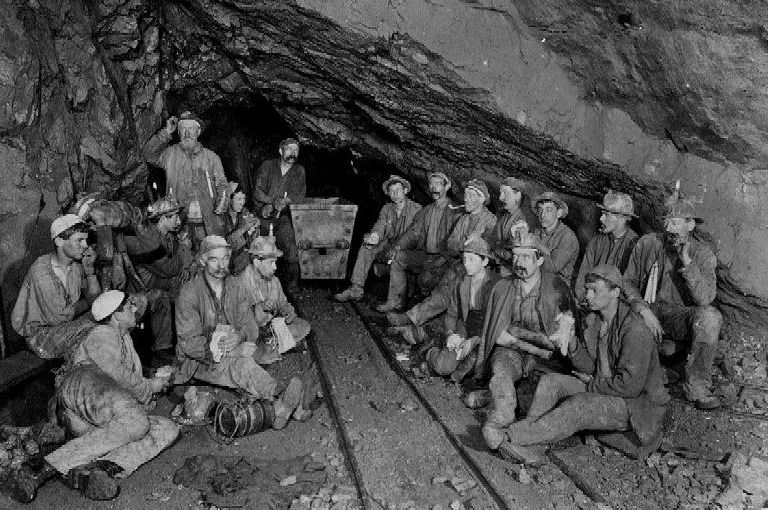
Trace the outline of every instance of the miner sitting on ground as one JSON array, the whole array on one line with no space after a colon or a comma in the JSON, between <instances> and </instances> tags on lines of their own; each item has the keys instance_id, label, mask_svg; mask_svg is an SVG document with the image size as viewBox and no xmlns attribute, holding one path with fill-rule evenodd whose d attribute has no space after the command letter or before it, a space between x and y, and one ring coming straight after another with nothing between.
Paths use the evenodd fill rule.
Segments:
<instances>
[{"instance_id":1,"label":"miner sitting on ground","mask_svg":"<svg viewBox=\"0 0 768 510\"><path fill-rule=\"evenodd\" d=\"M110 290L100 295L94 302L91 309L93 317L98 323L75 349L56 390L57 410L62 426L75 438L45 457L45 463L35 472L25 466L14 474L12 492L20 501L28 502L32 500L38 487L57 473L61 474L66 485L79 490L89 499L106 500L116 497L120 489L114 477L123 478L128 476L171 444L178 435L178 427L166 418L147 415L143 405L167 385L171 372L170 366L162 368L159 376L149 379L143 377L141 364L130 337L130 331L135 327L137 307L132 298L120 291Z\"/></svg>"},{"instance_id":2,"label":"miner sitting on ground","mask_svg":"<svg viewBox=\"0 0 768 510\"><path fill-rule=\"evenodd\" d=\"M262 223L262 234L266 234L265 226L270 223L274 226L274 233L278 247L285 253L285 268L286 284L290 291L295 288L298 282L299 272L298 251L290 212L286 209L289 204L301 202L306 198L306 180L304 167L297 163L299 152L299 142L291 137L281 141L279 145L279 158L266 161L259 167L256 183L253 192L253 200L260 209L261 217L266 221Z\"/></svg>"},{"instance_id":3,"label":"miner sitting on ground","mask_svg":"<svg viewBox=\"0 0 768 510\"><path fill-rule=\"evenodd\" d=\"M493 253L497 259L512 259L511 250L516 238L531 231L536 223L531 213L522 211L521 206L527 186L524 181L511 177L505 177L500 186L499 198L503 206L504 210L497 223L489 242ZM499 269L503 277L511 276L506 266L500 264Z\"/></svg>"},{"instance_id":4,"label":"miner sitting on ground","mask_svg":"<svg viewBox=\"0 0 768 510\"><path fill-rule=\"evenodd\" d=\"M490 236L498 220L485 206L490 200L490 194L485 184L481 180L473 179L466 184L464 192L464 213L456 223L446 243L447 268L437 284L428 297L403 314L391 312L386 315L391 325L402 328L405 339L411 343L419 343L427 339L423 326L427 321L443 313L447 308L451 293L464 274L461 255L465 241L471 236Z\"/></svg>"},{"instance_id":5,"label":"miner sitting on ground","mask_svg":"<svg viewBox=\"0 0 768 510\"><path fill-rule=\"evenodd\" d=\"M568 215L568 205L558 196L553 192L547 191L535 198L532 206L538 217L541 227L535 230L534 234L537 235L550 254L545 261L542 270L558 275L570 286L573 271L579 252L579 244L575 233L560 220Z\"/></svg>"},{"instance_id":6,"label":"miner sitting on ground","mask_svg":"<svg viewBox=\"0 0 768 510\"><path fill-rule=\"evenodd\" d=\"M232 249L232 274L239 274L250 264L250 257L248 250L251 238L259 230L259 220L245 207L246 199L245 193L238 189L238 183L230 182L230 198L227 212L222 216L224 225L225 236Z\"/></svg>"},{"instance_id":7,"label":"miner sitting on ground","mask_svg":"<svg viewBox=\"0 0 768 510\"><path fill-rule=\"evenodd\" d=\"M530 234L519 239L513 249L513 268L515 279L501 279L494 287L488 300L486 314L475 367L475 379L482 379L489 371L491 376L489 384L492 409L482 429L486 443L492 449L497 449L502 440L504 428L514 422L517 400L515 384L524 377L530 375L538 357L549 358L559 345L560 338L569 332L573 324L573 301L568 287L559 276L540 270L549 252L536 237ZM485 404L482 391L468 393L465 403L471 407Z\"/></svg>"},{"instance_id":8,"label":"miner sitting on ground","mask_svg":"<svg viewBox=\"0 0 768 510\"><path fill-rule=\"evenodd\" d=\"M185 111L178 118L172 117L167 120L166 126L148 141L145 150L145 158L151 163L164 169L166 176L166 195L175 199L187 210L190 220L195 222L201 221L207 235L223 235L223 227L219 216L225 212L229 193L229 188L220 158L212 151L203 147L197 140L204 127L204 122L189 111ZM169 146L173 133L178 129L179 143Z\"/></svg>"},{"instance_id":9,"label":"miner sitting on ground","mask_svg":"<svg viewBox=\"0 0 768 510\"><path fill-rule=\"evenodd\" d=\"M716 295L716 256L704 242L694 239L693 234L697 224L704 221L697 217L693 203L683 198L672 203L664 219L665 234L652 233L644 236L635 245L625 272L625 284L623 288L634 310L640 313L658 341L663 336L669 337L661 345L661 354L673 355L681 343L691 339L690 351L685 368L684 392L687 399L693 402L701 409L714 409L720 405L719 399L711 393L711 372L722 322L721 313L711 305Z\"/></svg>"},{"instance_id":10,"label":"miner sitting on ground","mask_svg":"<svg viewBox=\"0 0 768 510\"><path fill-rule=\"evenodd\" d=\"M36 260L30 268L22 284L11 318L15 331L24 337L30 349L38 356L44 358L66 357L77 342L82 339L93 324L88 313L90 303L101 293L100 285L94 271L95 251L87 246L88 229L77 215L70 214L55 218L49 231L56 248L55 253L43 255Z\"/></svg>"},{"instance_id":11,"label":"miner sitting on ground","mask_svg":"<svg viewBox=\"0 0 768 510\"><path fill-rule=\"evenodd\" d=\"M482 332L487 302L491 291L500 277L488 268L490 253L488 243L479 236L471 236L463 245L463 264L466 274L456 285L451 293L448 307L445 316L445 330L447 336L444 347L432 347L427 351L426 360L430 369L442 376L450 375L457 383L473 369L476 361L474 349L479 343L477 338Z\"/></svg>"},{"instance_id":12,"label":"miner sitting on ground","mask_svg":"<svg viewBox=\"0 0 768 510\"><path fill-rule=\"evenodd\" d=\"M425 291L430 291L437 283L447 268L449 259L445 254L447 250L446 243L460 213L453 208L453 202L446 196L451 184L447 176L440 172L433 172L428 175L429 189L434 201L419 211L415 216L410 226L392 245L387 257L391 262L389 288L386 302L376 307L379 312L385 313L402 308L407 288L407 273L418 273L418 284Z\"/></svg>"},{"instance_id":13,"label":"miner sitting on ground","mask_svg":"<svg viewBox=\"0 0 768 510\"><path fill-rule=\"evenodd\" d=\"M294 308L287 299L283 291L281 283L275 275L277 260L283 253L276 247L274 237L260 237L253 238L248 251L253 258L251 264L236 278L247 298L249 307L253 310L256 323L262 332L262 336L272 337L277 344L278 354L286 352L301 342L309 334L311 327L309 322L297 316Z\"/></svg>"},{"instance_id":14,"label":"miner sitting on ground","mask_svg":"<svg viewBox=\"0 0 768 510\"><path fill-rule=\"evenodd\" d=\"M574 375L546 374L539 381L527 418L511 425L507 431L508 440L501 445L500 450L504 456L512 460L535 464L543 461L541 454L533 445L561 440L583 430L598 431L597 440L642 460L660 446L665 411L669 396L664 385L664 376L652 334L644 324L642 318L620 299L622 278L618 268L610 265L598 265L585 275L586 299L591 312L586 319L583 340L574 335L569 340L568 355L575 370Z\"/></svg>"},{"instance_id":15,"label":"miner sitting on ground","mask_svg":"<svg viewBox=\"0 0 768 510\"><path fill-rule=\"evenodd\" d=\"M248 297L236 279L228 276L231 249L226 240L218 236L208 236L202 241L199 257L204 270L182 287L176 307L177 354L182 363L180 372L174 382L183 383L193 377L206 382L243 391L251 398L273 401L276 393L276 381L259 364L276 360L274 348L263 342L258 342L259 330ZM274 401L275 413L274 428L283 428L300 402L302 395L302 384L300 378L293 378L281 399Z\"/></svg>"},{"instance_id":16,"label":"miner sitting on ground","mask_svg":"<svg viewBox=\"0 0 768 510\"><path fill-rule=\"evenodd\" d=\"M391 175L382 185L384 192L389 196L391 203L386 204L382 207L377 221L369 232L363 236L363 243L358 251L351 279L351 286L344 291L334 296L337 301L360 300L364 294L364 286L369 271L374 261L385 263L393 242L401 236L411 224L415 216L423 207L405 196L411 191L411 184L405 179L396 175Z\"/></svg>"},{"instance_id":17,"label":"miner sitting on ground","mask_svg":"<svg viewBox=\"0 0 768 510\"><path fill-rule=\"evenodd\" d=\"M128 279L129 289L147 293L150 332L154 339L152 350L154 363L171 363L175 357L173 330L173 306L182 284L189 280L195 269L190 245L185 234L180 236L182 207L173 198L163 198L148 207L147 221L137 226L134 235L125 235L124 240L126 249L141 283Z\"/></svg>"},{"instance_id":18,"label":"miner sitting on ground","mask_svg":"<svg viewBox=\"0 0 768 510\"><path fill-rule=\"evenodd\" d=\"M579 269L574 291L578 301L583 300L585 289L584 284L586 274L599 264L609 264L615 266L621 271L625 270L638 236L629 226L631 219L636 217L632 199L629 195L609 190L604 197L602 204L597 206L602 212L599 220L600 224L599 231L589 242L586 248Z\"/></svg>"}]
</instances>

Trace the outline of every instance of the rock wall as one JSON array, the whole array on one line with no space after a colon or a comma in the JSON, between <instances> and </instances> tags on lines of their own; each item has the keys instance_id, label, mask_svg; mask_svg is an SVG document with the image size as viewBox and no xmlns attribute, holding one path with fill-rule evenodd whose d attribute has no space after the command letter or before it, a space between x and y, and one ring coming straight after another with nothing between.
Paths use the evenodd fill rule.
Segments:
<instances>
[{"instance_id":1,"label":"rock wall","mask_svg":"<svg viewBox=\"0 0 768 510\"><path fill-rule=\"evenodd\" d=\"M552 136L561 146L581 156L615 163L631 175L669 183L681 179L683 192L701 201L705 232L712 236L722 270L723 289L753 296L753 303L764 306L768 297L768 267L763 256L768 248L768 227L764 220L768 212L768 126L765 70L768 66L768 5L727 1L621 2L474 0L396 0L388 3L371 0L300 0L300 4L359 32L386 38L406 33L446 59L469 84L490 91L500 110L521 124ZM724 301L732 302L730 292L720 294Z\"/></svg>"}]
</instances>

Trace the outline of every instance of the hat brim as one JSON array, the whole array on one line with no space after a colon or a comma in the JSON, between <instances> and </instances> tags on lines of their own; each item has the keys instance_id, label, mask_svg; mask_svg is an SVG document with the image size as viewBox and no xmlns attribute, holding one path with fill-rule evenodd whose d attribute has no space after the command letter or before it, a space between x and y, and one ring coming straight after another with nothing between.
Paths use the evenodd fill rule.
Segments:
<instances>
[{"instance_id":1,"label":"hat brim","mask_svg":"<svg viewBox=\"0 0 768 510\"><path fill-rule=\"evenodd\" d=\"M406 194L411 191L411 184L406 180L402 178L398 177L388 178L382 185L382 188L385 194L388 194L389 190L387 189L394 183L401 183L403 186Z\"/></svg>"},{"instance_id":2,"label":"hat brim","mask_svg":"<svg viewBox=\"0 0 768 510\"><path fill-rule=\"evenodd\" d=\"M163 215L174 212L181 214L186 210L186 206L179 206L179 207L167 210L162 212L154 213L150 214L149 217L151 219L158 218Z\"/></svg>"},{"instance_id":3,"label":"hat brim","mask_svg":"<svg viewBox=\"0 0 768 510\"><path fill-rule=\"evenodd\" d=\"M702 224L706 221L702 218L698 217L692 217L673 215L665 215L661 218L664 220L675 218L679 218L690 219L694 220L697 224Z\"/></svg>"},{"instance_id":4,"label":"hat brim","mask_svg":"<svg viewBox=\"0 0 768 510\"><path fill-rule=\"evenodd\" d=\"M268 252L260 252L248 250L250 254L254 255L255 257L263 259L276 258L283 256L283 252L279 249L274 251Z\"/></svg>"},{"instance_id":5,"label":"hat brim","mask_svg":"<svg viewBox=\"0 0 768 510\"><path fill-rule=\"evenodd\" d=\"M532 207L535 213L538 208L539 204L545 202L550 202L554 203L559 210L563 211L562 217L568 216L569 208L568 204L561 199L557 198L539 198L534 201Z\"/></svg>"},{"instance_id":6,"label":"hat brim","mask_svg":"<svg viewBox=\"0 0 768 510\"><path fill-rule=\"evenodd\" d=\"M601 204L597 204L597 208L603 211L608 212L614 214L621 215L634 218L638 218L638 215L633 213L629 213L610 209Z\"/></svg>"}]
</instances>

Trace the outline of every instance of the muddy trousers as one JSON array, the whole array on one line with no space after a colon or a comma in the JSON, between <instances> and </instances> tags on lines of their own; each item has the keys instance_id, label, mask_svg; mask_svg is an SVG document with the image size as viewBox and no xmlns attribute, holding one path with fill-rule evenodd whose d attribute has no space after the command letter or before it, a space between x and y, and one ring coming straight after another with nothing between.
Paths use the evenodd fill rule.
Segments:
<instances>
[{"instance_id":1,"label":"muddy trousers","mask_svg":"<svg viewBox=\"0 0 768 510\"><path fill-rule=\"evenodd\" d=\"M169 349L173 348L173 333L174 329L173 300L171 296L168 292L158 289L154 289L147 293L148 304L149 324L152 336L154 340L152 347L153 351Z\"/></svg>"},{"instance_id":2,"label":"muddy trousers","mask_svg":"<svg viewBox=\"0 0 768 510\"><path fill-rule=\"evenodd\" d=\"M25 338L27 344L31 351L41 358L48 359L66 357L88 334L95 324L91 318L91 314L87 313L76 319L52 326L38 326L32 336Z\"/></svg>"},{"instance_id":3,"label":"muddy trousers","mask_svg":"<svg viewBox=\"0 0 768 510\"><path fill-rule=\"evenodd\" d=\"M526 375L526 364L531 358L511 348L496 346L491 358L491 378L489 382L489 387L491 394L492 409L482 429L483 436L488 447L492 449L497 449L504 437L503 429L515 421L515 413L517 405L517 398L515 384Z\"/></svg>"},{"instance_id":4,"label":"muddy trousers","mask_svg":"<svg viewBox=\"0 0 768 510\"><path fill-rule=\"evenodd\" d=\"M200 364L191 376L202 381L230 388L242 390L257 399L273 400L276 392L276 380L268 373L251 357L238 356L230 352L224 355L220 362L208 365Z\"/></svg>"},{"instance_id":5,"label":"muddy trousers","mask_svg":"<svg viewBox=\"0 0 768 510\"><path fill-rule=\"evenodd\" d=\"M375 261L385 262L386 254L390 248L385 242L375 246L362 245L358 251L350 282L355 286L364 287L370 269Z\"/></svg>"},{"instance_id":6,"label":"muddy trousers","mask_svg":"<svg viewBox=\"0 0 768 510\"><path fill-rule=\"evenodd\" d=\"M156 456L176 439L179 431L177 425L166 418L147 415L142 406L129 392L122 388L110 377L92 365L77 368L63 379L57 392L61 420L63 425L75 438L47 456L46 460L60 473L65 474L71 469L96 460L109 460L124 469L118 476L127 477L143 464Z\"/></svg>"},{"instance_id":7,"label":"muddy trousers","mask_svg":"<svg viewBox=\"0 0 768 510\"><path fill-rule=\"evenodd\" d=\"M391 264L388 295L387 302L402 304L406 295L408 280L408 273L415 273L419 275L418 279L419 285L422 289L428 291L435 287L447 268L447 260L442 254L430 254L417 250L398 250Z\"/></svg>"},{"instance_id":8,"label":"muddy trousers","mask_svg":"<svg viewBox=\"0 0 768 510\"><path fill-rule=\"evenodd\" d=\"M427 298L410 309L406 313L414 325L420 326L433 318L438 316L446 311L450 302L450 296L465 275L465 271L462 264L453 263L449 266Z\"/></svg>"},{"instance_id":9,"label":"muddy trousers","mask_svg":"<svg viewBox=\"0 0 768 510\"><path fill-rule=\"evenodd\" d=\"M291 220L290 213L286 209L275 222L274 227L274 232L276 247L283 251L282 270L287 279L287 283L296 283L300 277L299 258L298 248L297 248L294 228Z\"/></svg>"},{"instance_id":10,"label":"muddy trousers","mask_svg":"<svg viewBox=\"0 0 768 510\"><path fill-rule=\"evenodd\" d=\"M507 434L513 444L525 446L562 440L580 431L585 430L620 432L629 429L629 411L623 398L586 392L586 385L577 378L561 374L547 374L542 376L536 389L531 407L527 418L508 427Z\"/></svg>"},{"instance_id":11,"label":"muddy trousers","mask_svg":"<svg viewBox=\"0 0 768 510\"><path fill-rule=\"evenodd\" d=\"M685 368L685 376L684 389L686 397L690 400L696 400L710 394L712 365L717 352L717 344L722 323L722 316L718 310L711 306L691 307L675 307L667 305L656 305L651 308L659 319L666 335L677 343L682 343L690 339L690 348Z\"/></svg>"}]
</instances>

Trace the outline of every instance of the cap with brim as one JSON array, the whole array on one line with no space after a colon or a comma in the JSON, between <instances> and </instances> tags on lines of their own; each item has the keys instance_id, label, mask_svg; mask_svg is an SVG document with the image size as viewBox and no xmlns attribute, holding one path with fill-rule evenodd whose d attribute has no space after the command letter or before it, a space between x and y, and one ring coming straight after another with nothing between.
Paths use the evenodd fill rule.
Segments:
<instances>
[{"instance_id":1,"label":"cap with brim","mask_svg":"<svg viewBox=\"0 0 768 510\"><path fill-rule=\"evenodd\" d=\"M491 256L490 249L488 244L485 240L480 237L476 235L472 235L464 242L462 251L469 253L474 253L480 256L490 258Z\"/></svg>"},{"instance_id":2,"label":"cap with brim","mask_svg":"<svg viewBox=\"0 0 768 510\"><path fill-rule=\"evenodd\" d=\"M124 292L117 290L108 290L97 297L92 304L91 310L94 320L101 321L105 319L115 312L119 308L126 298L126 294Z\"/></svg>"},{"instance_id":3,"label":"cap with brim","mask_svg":"<svg viewBox=\"0 0 768 510\"><path fill-rule=\"evenodd\" d=\"M679 218L692 219L697 223L703 223L704 221L702 218L697 216L695 206L689 199L680 199L670 205L664 219Z\"/></svg>"},{"instance_id":4,"label":"cap with brim","mask_svg":"<svg viewBox=\"0 0 768 510\"><path fill-rule=\"evenodd\" d=\"M428 174L428 180L434 177L440 178L444 181L446 186L449 188L451 187L451 181L449 177L444 173L442 172L431 172L429 173Z\"/></svg>"},{"instance_id":5,"label":"cap with brim","mask_svg":"<svg viewBox=\"0 0 768 510\"><path fill-rule=\"evenodd\" d=\"M634 205L630 196L626 194L612 191L608 191L604 197L602 204L598 204L597 207L601 210L614 214L636 218L637 216L634 212Z\"/></svg>"},{"instance_id":6,"label":"cap with brim","mask_svg":"<svg viewBox=\"0 0 768 510\"><path fill-rule=\"evenodd\" d=\"M66 214L55 219L51 224L50 231L51 239L55 238L67 230L77 225L84 225L84 223L78 215L74 214Z\"/></svg>"},{"instance_id":7,"label":"cap with brim","mask_svg":"<svg viewBox=\"0 0 768 510\"><path fill-rule=\"evenodd\" d=\"M220 248L231 248L227 241L223 237L215 235L209 235L204 238L201 242L200 247L200 253L204 254L212 250Z\"/></svg>"},{"instance_id":8,"label":"cap with brim","mask_svg":"<svg viewBox=\"0 0 768 510\"><path fill-rule=\"evenodd\" d=\"M382 188L385 194L388 194L390 186L395 183L401 183L404 188L405 193L409 193L411 189L411 185L407 180L402 177L394 175L390 175L388 179L382 183Z\"/></svg>"},{"instance_id":9,"label":"cap with brim","mask_svg":"<svg viewBox=\"0 0 768 510\"><path fill-rule=\"evenodd\" d=\"M465 185L465 190L470 189L475 191L480 194L483 198L484 205L490 201L490 194L486 185L484 182L478 179L472 179Z\"/></svg>"},{"instance_id":10,"label":"cap with brim","mask_svg":"<svg viewBox=\"0 0 768 510\"><path fill-rule=\"evenodd\" d=\"M557 208L564 212L561 213L563 217L567 216L569 209L567 203L560 198L557 194L551 191L546 191L537 196L534 200L532 206L535 212L537 210L540 203L545 202L551 202L555 204Z\"/></svg>"},{"instance_id":11,"label":"cap with brim","mask_svg":"<svg viewBox=\"0 0 768 510\"><path fill-rule=\"evenodd\" d=\"M248 252L261 259L274 258L280 258L284 253L276 247L274 237L268 236L259 236L252 239Z\"/></svg>"},{"instance_id":12,"label":"cap with brim","mask_svg":"<svg viewBox=\"0 0 768 510\"><path fill-rule=\"evenodd\" d=\"M522 235L522 236L514 242L512 249L513 252L518 251L537 251L542 256L550 256L551 254L550 250L542 243L538 236L530 233Z\"/></svg>"},{"instance_id":13,"label":"cap with brim","mask_svg":"<svg viewBox=\"0 0 768 510\"><path fill-rule=\"evenodd\" d=\"M163 215L173 212L182 212L184 209L175 199L166 197L158 200L147 208L148 212L148 216L150 219L157 218Z\"/></svg>"},{"instance_id":14,"label":"cap with brim","mask_svg":"<svg viewBox=\"0 0 768 510\"><path fill-rule=\"evenodd\" d=\"M589 270L586 276L593 276L604 280L619 288L622 284L622 274L616 266L608 264L600 264Z\"/></svg>"},{"instance_id":15,"label":"cap with brim","mask_svg":"<svg viewBox=\"0 0 768 510\"><path fill-rule=\"evenodd\" d=\"M521 180L514 177L509 176L504 178L500 184L502 186L507 186L518 191L523 192L527 189L527 183Z\"/></svg>"},{"instance_id":16,"label":"cap with brim","mask_svg":"<svg viewBox=\"0 0 768 510\"><path fill-rule=\"evenodd\" d=\"M180 114L178 118L179 124L186 121L191 122L196 122L199 126L201 133L205 127L205 123L198 117L190 111L185 111Z\"/></svg>"}]
</instances>

